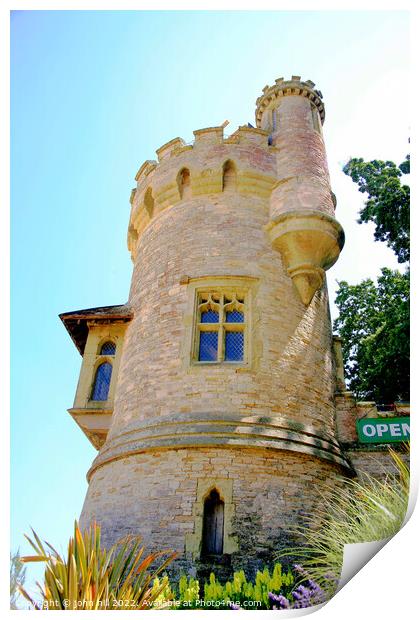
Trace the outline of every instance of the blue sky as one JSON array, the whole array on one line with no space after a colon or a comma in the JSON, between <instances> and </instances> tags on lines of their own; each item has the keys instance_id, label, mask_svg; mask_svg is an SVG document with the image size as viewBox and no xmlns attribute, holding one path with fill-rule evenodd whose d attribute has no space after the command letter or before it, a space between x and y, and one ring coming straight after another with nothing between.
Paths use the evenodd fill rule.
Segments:
<instances>
[{"instance_id":1,"label":"blue sky","mask_svg":"<svg viewBox=\"0 0 420 620\"><path fill-rule=\"evenodd\" d=\"M156 149L177 135L191 142L193 130L230 121L226 133L232 133L238 125L254 121L255 102L265 84L297 74L314 81L323 92L326 108L325 137L333 191L338 195L337 217L346 230L347 242L341 258L329 274L330 294L333 299L336 279L355 281L378 274L380 266L397 266L391 250L373 241L372 227L355 224L363 198L340 169L350 156L402 160L408 150L408 13L371 11L267 12L17 11L12 14L11 51L12 346L11 547L25 549L23 535L31 525L54 545L64 546L71 532L73 520L79 516L86 490L85 474L96 453L66 411L72 404L82 360L57 316L62 311L126 302L132 270L126 243L130 193L137 170L145 159L154 159Z\"/></svg>"}]
</instances>

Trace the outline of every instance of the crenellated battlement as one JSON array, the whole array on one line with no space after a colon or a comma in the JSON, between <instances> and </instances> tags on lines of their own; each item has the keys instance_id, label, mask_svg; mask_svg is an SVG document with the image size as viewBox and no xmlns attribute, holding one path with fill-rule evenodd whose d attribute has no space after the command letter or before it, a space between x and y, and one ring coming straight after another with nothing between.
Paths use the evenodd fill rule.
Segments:
<instances>
[{"instance_id":1,"label":"crenellated battlement","mask_svg":"<svg viewBox=\"0 0 420 620\"><path fill-rule=\"evenodd\" d=\"M268 199L272 189L277 182L275 153L277 149L268 144L268 132L261 129L242 125L233 133L225 138L223 126L205 128L193 131L195 139L191 145L178 137L166 143L156 150L158 161L146 160L142 165L136 175L137 187L132 190L130 197L131 211L128 234L128 246L134 260L138 238L150 222L162 211L184 200L191 200L206 195L222 193L225 189L224 178L227 163L229 165L233 182L230 189L242 194L252 194Z\"/></svg>"},{"instance_id":2,"label":"crenellated battlement","mask_svg":"<svg viewBox=\"0 0 420 620\"><path fill-rule=\"evenodd\" d=\"M164 144L155 151L158 157L158 162L154 160L146 160L139 169L135 177L139 187L144 179L155 169L157 165L171 157L176 157L186 152L195 150L210 146L227 144L244 144L251 143L272 150L272 147L268 143L268 132L264 130L244 125L228 136L224 137L224 127L222 126L204 128L193 131L195 138L193 143L187 144L182 138L178 137L171 140Z\"/></svg>"},{"instance_id":3,"label":"crenellated battlement","mask_svg":"<svg viewBox=\"0 0 420 620\"><path fill-rule=\"evenodd\" d=\"M284 80L284 78L278 78L273 86L266 85L263 89L263 93L256 101L256 111L255 115L257 127L261 127L261 123L264 111L276 102L283 97L300 95L309 99L318 110L322 125L325 119L325 108L322 99L322 92L314 89L315 83L310 80L302 81L300 76L292 76L290 80Z\"/></svg>"},{"instance_id":4,"label":"crenellated battlement","mask_svg":"<svg viewBox=\"0 0 420 620\"><path fill-rule=\"evenodd\" d=\"M254 197L254 208L261 212L266 208L268 217L264 230L269 237L273 248L280 252L284 268L292 279L302 303L309 305L316 291L323 287L325 272L336 261L344 243L342 228L334 218L335 206L334 196L331 191L321 126L326 115L321 91L315 89L315 83L294 75L289 81L279 77L272 86L266 85L257 101L256 118L257 127L246 125L240 126L229 136L223 135L227 122L219 126L206 127L194 131L194 141L188 145L181 137L174 138L156 150L158 161L146 160L136 175L137 186L130 195L131 211L128 233L128 246L134 262L139 240L145 229L165 210L179 204L207 207L220 204L220 199L214 197L226 192L225 205L234 201L234 195ZM248 200L238 200L237 212L248 207Z\"/></svg>"},{"instance_id":5,"label":"crenellated battlement","mask_svg":"<svg viewBox=\"0 0 420 620\"><path fill-rule=\"evenodd\" d=\"M155 168L157 164L158 163L154 160L146 160L142 165L138 171L135 177L135 181L139 182L150 174Z\"/></svg>"}]
</instances>

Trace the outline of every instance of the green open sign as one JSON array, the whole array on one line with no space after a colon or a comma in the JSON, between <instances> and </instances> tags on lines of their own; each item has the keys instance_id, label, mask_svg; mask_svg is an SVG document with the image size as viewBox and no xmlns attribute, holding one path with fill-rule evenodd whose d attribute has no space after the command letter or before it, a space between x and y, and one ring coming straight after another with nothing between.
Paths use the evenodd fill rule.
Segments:
<instances>
[{"instance_id":1,"label":"green open sign","mask_svg":"<svg viewBox=\"0 0 420 620\"><path fill-rule=\"evenodd\" d=\"M357 421L357 426L358 436L361 443L381 443L402 442L410 440L410 417L401 417L399 418L366 418Z\"/></svg>"}]
</instances>

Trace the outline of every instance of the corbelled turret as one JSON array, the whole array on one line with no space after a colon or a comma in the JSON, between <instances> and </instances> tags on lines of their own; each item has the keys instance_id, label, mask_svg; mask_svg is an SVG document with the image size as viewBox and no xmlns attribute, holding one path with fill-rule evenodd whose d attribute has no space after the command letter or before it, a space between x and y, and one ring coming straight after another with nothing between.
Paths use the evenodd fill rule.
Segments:
<instances>
[{"instance_id":1,"label":"corbelled turret","mask_svg":"<svg viewBox=\"0 0 420 620\"><path fill-rule=\"evenodd\" d=\"M285 266L297 289L304 304L309 305L316 291L323 286L326 271L335 263L344 244L344 232L334 217L335 197L331 190L324 143L322 135L322 126L325 116L325 111L321 92L314 89L315 84L310 81L303 82L299 76L292 76L291 80L278 79L272 87L265 86L261 97L257 100L256 119L258 127L270 132L270 143L276 147L277 172L277 182L271 193L270 204L270 221L267 228L273 247L280 252Z\"/></svg>"}]
</instances>

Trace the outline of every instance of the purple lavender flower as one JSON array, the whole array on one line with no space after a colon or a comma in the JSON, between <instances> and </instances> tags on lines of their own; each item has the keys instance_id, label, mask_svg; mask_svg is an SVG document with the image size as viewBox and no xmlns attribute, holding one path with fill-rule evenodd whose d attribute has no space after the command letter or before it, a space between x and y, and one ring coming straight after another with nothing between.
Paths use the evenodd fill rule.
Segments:
<instances>
[{"instance_id":1,"label":"purple lavender flower","mask_svg":"<svg viewBox=\"0 0 420 620\"><path fill-rule=\"evenodd\" d=\"M287 598L280 594L277 595L269 591L268 596L269 600L271 604L271 609L276 610L284 609L288 609L290 606L290 604Z\"/></svg>"},{"instance_id":2,"label":"purple lavender flower","mask_svg":"<svg viewBox=\"0 0 420 620\"><path fill-rule=\"evenodd\" d=\"M338 585L339 581L339 579L331 572L329 572L324 575L324 577L325 579L333 581L337 583Z\"/></svg>"},{"instance_id":3,"label":"purple lavender flower","mask_svg":"<svg viewBox=\"0 0 420 620\"><path fill-rule=\"evenodd\" d=\"M306 589L303 585L299 585L292 593L292 595L295 600L301 600L302 598L306 598L309 594L309 592L307 588Z\"/></svg>"},{"instance_id":4,"label":"purple lavender flower","mask_svg":"<svg viewBox=\"0 0 420 620\"><path fill-rule=\"evenodd\" d=\"M230 602L228 606L230 610L231 609L233 610L237 610L241 609L240 605L238 605L232 602Z\"/></svg>"},{"instance_id":5,"label":"purple lavender flower","mask_svg":"<svg viewBox=\"0 0 420 620\"><path fill-rule=\"evenodd\" d=\"M286 609L298 609L310 607L322 603L326 602L327 598L325 591L320 586L317 582L309 578L309 574L299 565L294 565L293 568L297 573L307 578L291 592L292 602L291 604L287 598L280 594L269 593L268 596L271 609L275 610Z\"/></svg>"},{"instance_id":6,"label":"purple lavender flower","mask_svg":"<svg viewBox=\"0 0 420 620\"><path fill-rule=\"evenodd\" d=\"M312 580L308 580L308 590L310 594L310 598L313 604L317 604L321 603L326 602L327 599L326 594L322 588L316 582Z\"/></svg>"}]
</instances>

